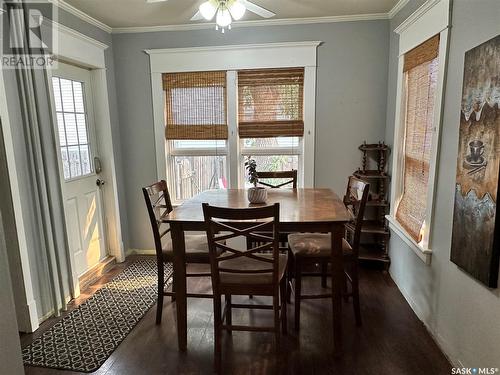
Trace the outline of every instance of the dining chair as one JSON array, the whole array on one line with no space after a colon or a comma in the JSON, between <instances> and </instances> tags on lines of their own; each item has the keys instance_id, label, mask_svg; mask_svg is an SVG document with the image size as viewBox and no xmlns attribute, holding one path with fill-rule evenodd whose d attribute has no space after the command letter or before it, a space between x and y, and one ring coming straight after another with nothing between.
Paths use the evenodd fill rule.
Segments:
<instances>
[{"instance_id":1,"label":"dining chair","mask_svg":"<svg viewBox=\"0 0 500 375\"><path fill-rule=\"evenodd\" d=\"M273 189L286 187L296 189L297 187L297 170L291 169L293 170L277 171L261 171L257 172L259 185ZM288 252L288 233L281 232L279 241L282 251ZM247 248L258 246L261 242L253 240L247 239ZM326 263L322 268L323 275L326 284ZM288 291L287 300L288 302L290 299L290 294ZM278 183L268 180L281 180ZM288 279L290 280L292 276L288 274ZM249 298L254 298L250 294ZM292 271L290 268L288 272Z\"/></svg>"},{"instance_id":2,"label":"dining chair","mask_svg":"<svg viewBox=\"0 0 500 375\"><path fill-rule=\"evenodd\" d=\"M283 334L287 332L286 304L285 300L287 284L285 275L287 263L287 254L279 254L279 204L253 208L232 208L216 207L204 202L203 209L209 247L213 291L214 297L214 325L215 333L214 360L216 372L220 370L222 353L221 344L221 335L223 331L257 331L274 332L276 348L278 352L280 338L280 321ZM265 309L274 310L274 323L272 327L236 325L232 323L232 308ZM242 304L232 303L232 296L251 295L258 296L272 296L272 305ZM241 237L256 239L263 243L259 246L242 250L224 241ZM223 311L221 297L225 295L225 303ZM269 250L269 253L261 254L262 250Z\"/></svg>"},{"instance_id":3,"label":"dining chair","mask_svg":"<svg viewBox=\"0 0 500 375\"><path fill-rule=\"evenodd\" d=\"M356 324L361 326L361 318L359 296L358 256L364 212L369 192L369 183L350 175L346 193L343 200L344 204L350 213L352 218L347 228L353 228L352 234L348 229L347 235L342 242L342 246L344 269L344 298L352 297ZM331 234L315 233L297 233L288 235L289 248L293 258L295 283L295 329L300 330L300 307L302 299L333 298L332 294L305 295L301 294L302 273L305 266L322 262L331 263ZM347 291L347 281L351 284L351 293Z\"/></svg>"},{"instance_id":4,"label":"dining chair","mask_svg":"<svg viewBox=\"0 0 500 375\"><path fill-rule=\"evenodd\" d=\"M257 172L258 178L259 179L258 184L265 187L274 188L279 188L284 187L288 185L292 185L291 188L297 189L297 170L289 170L287 171L277 171L273 172L263 171ZM285 179L286 181L275 183L267 182L261 180L268 180L271 179L277 179L281 180Z\"/></svg>"},{"instance_id":5,"label":"dining chair","mask_svg":"<svg viewBox=\"0 0 500 375\"><path fill-rule=\"evenodd\" d=\"M175 279L172 273L165 281L165 263L173 262L173 250L170 229L166 223L163 223L161 219L168 215L173 209L166 181L162 180L142 189L152 229L155 244L158 272L158 290L157 305L156 324L161 324L163 301L163 296L171 296L173 302L175 299ZM185 237L186 257L186 263L198 263L209 264L208 244L205 233L198 235L188 235ZM192 273L186 274L186 277L210 277L210 273L207 272L203 273ZM196 294L190 293L186 297L212 298L212 294ZM165 291L165 283L172 277L172 292Z\"/></svg>"}]
</instances>

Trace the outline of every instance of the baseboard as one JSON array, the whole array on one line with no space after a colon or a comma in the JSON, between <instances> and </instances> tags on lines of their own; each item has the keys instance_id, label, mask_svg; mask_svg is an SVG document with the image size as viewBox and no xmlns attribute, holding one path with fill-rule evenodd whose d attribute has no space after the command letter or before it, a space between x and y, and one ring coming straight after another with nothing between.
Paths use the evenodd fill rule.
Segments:
<instances>
[{"instance_id":1,"label":"baseboard","mask_svg":"<svg viewBox=\"0 0 500 375\"><path fill-rule=\"evenodd\" d=\"M89 270L79 277L80 290L83 291L94 283L104 274L111 268L116 264L116 258L113 256L108 256L103 260Z\"/></svg>"},{"instance_id":2,"label":"baseboard","mask_svg":"<svg viewBox=\"0 0 500 375\"><path fill-rule=\"evenodd\" d=\"M156 255L156 251L153 249L128 249L126 253L127 258L130 255Z\"/></svg>"},{"instance_id":3,"label":"baseboard","mask_svg":"<svg viewBox=\"0 0 500 375\"><path fill-rule=\"evenodd\" d=\"M20 314L22 315L22 319L18 317L18 331L25 333L31 333L37 330L39 327L40 321L39 323L38 313L35 300L31 300L28 304L22 306Z\"/></svg>"}]
</instances>

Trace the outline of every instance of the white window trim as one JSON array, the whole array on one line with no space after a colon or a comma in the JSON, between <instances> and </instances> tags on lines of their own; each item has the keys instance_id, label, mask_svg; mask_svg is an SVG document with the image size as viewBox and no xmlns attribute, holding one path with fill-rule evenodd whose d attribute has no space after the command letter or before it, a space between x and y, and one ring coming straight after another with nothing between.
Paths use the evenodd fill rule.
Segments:
<instances>
[{"instance_id":1,"label":"white window trim","mask_svg":"<svg viewBox=\"0 0 500 375\"><path fill-rule=\"evenodd\" d=\"M387 218L390 227L426 264L430 264L432 255L431 240L434 205L434 199L436 187L437 164L440 145L440 138L446 70L450 15L450 0L428 0L401 24L394 31L399 34L399 52L394 139L391 192L391 210ZM404 110L404 76L403 72L404 54L433 36L440 34L438 73L438 79L436 91L434 119L434 130L432 142L426 212L426 219L424 223L424 229L422 241L417 243L396 220L396 210L403 193L404 177L402 171L404 164L404 137L405 133Z\"/></svg>"},{"instance_id":2,"label":"white window trim","mask_svg":"<svg viewBox=\"0 0 500 375\"><path fill-rule=\"evenodd\" d=\"M168 73L223 70L228 71L228 149L237 151L234 158L229 155L228 163L229 171L239 171L239 155L241 155L237 130L237 111L231 108L237 108L236 103L229 102L237 99L237 93L232 91L236 89L236 71L244 69L282 68L293 67L304 67L304 110L303 165L303 174L302 179L304 187L314 187L315 117L317 48L322 43L318 41L236 45L184 48L160 49L145 50L150 59L152 94L155 140L157 175L158 179L165 179L167 168L164 129L164 99L162 83L162 73ZM234 188L239 186L239 178L238 173L229 174L229 187Z\"/></svg>"}]
</instances>

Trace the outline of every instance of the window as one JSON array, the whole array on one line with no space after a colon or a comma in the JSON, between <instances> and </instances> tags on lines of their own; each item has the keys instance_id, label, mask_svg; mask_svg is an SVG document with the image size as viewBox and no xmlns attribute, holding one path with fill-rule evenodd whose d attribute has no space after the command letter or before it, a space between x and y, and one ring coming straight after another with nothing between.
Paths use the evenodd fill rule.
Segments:
<instances>
[{"instance_id":1,"label":"window","mask_svg":"<svg viewBox=\"0 0 500 375\"><path fill-rule=\"evenodd\" d=\"M304 129L303 114L303 98L304 68L295 69L274 69L244 70L238 72L238 113L239 137L244 138L264 138L286 136L303 136Z\"/></svg>"},{"instance_id":2,"label":"window","mask_svg":"<svg viewBox=\"0 0 500 375\"><path fill-rule=\"evenodd\" d=\"M444 80L445 74L450 4L449 0L439 0L429 5L423 6L416 11L394 31L399 34L399 59L392 169L391 196L391 211L387 218L391 229L426 263L430 263L432 252L430 247L435 189L434 185L438 153Z\"/></svg>"},{"instance_id":3,"label":"window","mask_svg":"<svg viewBox=\"0 0 500 375\"><path fill-rule=\"evenodd\" d=\"M167 175L173 201L178 203L208 189L229 188L229 174L235 174L239 186L247 186L245 175L244 161L247 156L251 156L257 160L259 170L272 171L299 169L302 161L302 137L304 132L303 109L303 94L304 68L270 69L233 71L174 73L163 74L163 84L165 99L165 134L167 141ZM228 113L238 113L234 131L237 136L237 141L231 149L229 139ZM228 99L228 75L235 77L231 92L235 93L234 98ZM235 170L230 170L232 158L239 161Z\"/></svg>"},{"instance_id":4,"label":"window","mask_svg":"<svg viewBox=\"0 0 500 375\"><path fill-rule=\"evenodd\" d=\"M208 72L175 73L163 75L165 98L165 121L166 125L168 181L173 201L178 202L189 198L204 190L222 188L227 188L227 140L228 135L226 115L226 71Z\"/></svg>"},{"instance_id":5,"label":"window","mask_svg":"<svg viewBox=\"0 0 500 375\"><path fill-rule=\"evenodd\" d=\"M91 152L88 138L87 117L84 98L84 88L82 82L65 79L57 77L52 78L56 111L57 121L63 168L64 179L67 180L87 175L93 173L93 168L91 162Z\"/></svg>"},{"instance_id":6,"label":"window","mask_svg":"<svg viewBox=\"0 0 500 375\"><path fill-rule=\"evenodd\" d=\"M292 69L273 69L243 70L238 72L238 131L241 142L241 154L243 158L241 165L242 170L243 186L249 186L244 169L244 161L246 157L251 156L257 161L258 171L278 171L299 169L301 150L300 140L304 132L303 109L303 98L304 68L294 68Z\"/></svg>"},{"instance_id":7,"label":"window","mask_svg":"<svg viewBox=\"0 0 500 375\"><path fill-rule=\"evenodd\" d=\"M404 84L403 99L405 104L403 113L405 126L403 179L403 193L396 210L396 219L417 243L422 240L427 204L430 163L435 114L434 110L438 73L438 60L439 34L410 51L404 55Z\"/></svg>"}]
</instances>

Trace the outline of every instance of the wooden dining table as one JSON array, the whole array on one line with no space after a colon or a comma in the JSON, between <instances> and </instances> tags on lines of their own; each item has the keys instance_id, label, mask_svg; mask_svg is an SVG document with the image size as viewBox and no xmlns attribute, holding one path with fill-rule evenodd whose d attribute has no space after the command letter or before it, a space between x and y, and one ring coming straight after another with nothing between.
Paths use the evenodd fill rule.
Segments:
<instances>
[{"instance_id":1,"label":"wooden dining table","mask_svg":"<svg viewBox=\"0 0 500 375\"><path fill-rule=\"evenodd\" d=\"M332 301L334 349L336 353L340 353L342 340L341 325L341 298L343 278L342 243L345 223L349 221L350 216L341 199L330 189L269 189L266 204L280 203L280 230L284 232L332 232ZM202 208L202 203L207 203L214 206L235 208L256 207L248 202L246 189L225 189L205 191L183 203L166 216L162 220L170 225L174 256L173 265L175 281L178 345L179 350L183 351L187 350L187 313L185 241L184 234L187 231L205 231L205 226Z\"/></svg>"}]
</instances>

